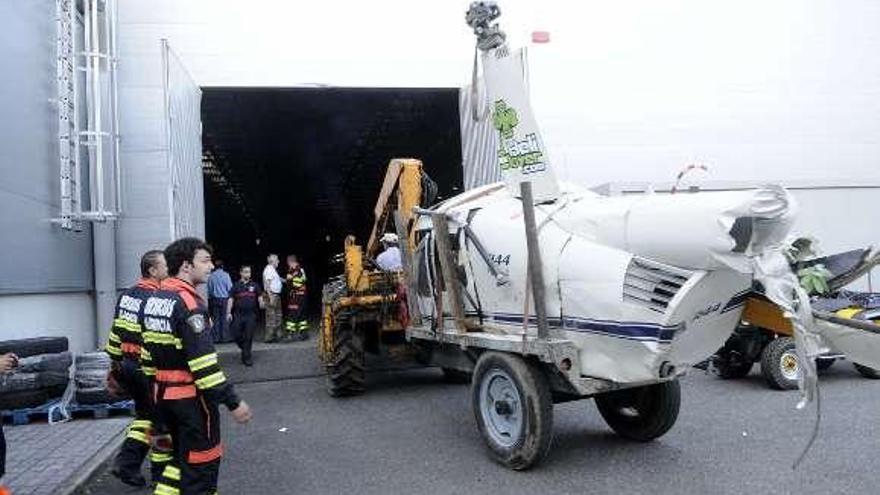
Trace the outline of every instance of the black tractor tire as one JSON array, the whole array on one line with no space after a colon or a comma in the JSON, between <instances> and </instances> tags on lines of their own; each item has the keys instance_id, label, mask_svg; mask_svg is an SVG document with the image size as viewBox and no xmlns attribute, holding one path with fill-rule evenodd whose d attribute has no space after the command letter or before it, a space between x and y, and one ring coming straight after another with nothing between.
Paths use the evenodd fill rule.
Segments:
<instances>
[{"instance_id":1,"label":"black tractor tire","mask_svg":"<svg viewBox=\"0 0 880 495\"><path fill-rule=\"evenodd\" d=\"M641 442L647 442L658 438L670 430L677 420L679 414L681 398L680 385L677 379L645 386L608 392L596 395L594 399L598 410L608 425L617 435L630 440Z\"/></svg>"},{"instance_id":2,"label":"black tractor tire","mask_svg":"<svg viewBox=\"0 0 880 495\"><path fill-rule=\"evenodd\" d=\"M62 396L65 390L66 386L53 386L43 389L25 390L0 394L0 410L9 411L20 409L30 408L42 405L46 403L50 400Z\"/></svg>"},{"instance_id":3,"label":"black tractor tire","mask_svg":"<svg viewBox=\"0 0 880 495\"><path fill-rule=\"evenodd\" d=\"M98 351L99 352L90 352L77 354L75 358L75 366L78 371L105 370L109 370L111 363L111 359L107 353Z\"/></svg>"},{"instance_id":4,"label":"black tractor tire","mask_svg":"<svg viewBox=\"0 0 880 495\"><path fill-rule=\"evenodd\" d=\"M880 370L870 367L856 363L853 363L856 370L859 374L866 378L871 379L880 379Z\"/></svg>"},{"instance_id":5,"label":"black tractor tire","mask_svg":"<svg viewBox=\"0 0 880 495\"><path fill-rule=\"evenodd\" d=\"M816 367L817 371L824 371L832 367L836 360L837 359L816 359Z\"/></svg>"},{"instance_id":6,"label":"black tractor tire","mask_svg":"<svg viewBox=\"0 0 880 495\"><path fill-rule=\"evenodd\" d=\"M551 392L547 378L543 371L534 364L529 363L517 355L500 352L486 352L480 357L475 368L471 388L472 405L479 431L483 438L493 459L512 470L525 470L537 464L549 451L553 434L553 408Z\"/></svg>"},{"instance_id":7,"label":"black tractor tire","mask_svg":"<svg viewBox=\"0 0 880 495\"><path fill-rule=\"evenodd\" d=\"M341 312L334 318L334 331L333 354L325 367L327 378L327 389L330 396L335 397L342 397L363 394L366 390L366 367L363 336L359 332L349 312Z\"/></svg>"},{"instance_id":8,"label":"black tractor tire","mask_svg":"<svg viewBox=\"0 0 880 495\"><path fill-rule=\"evenodd\" d=\"M54 371L67 371L72 363L72 354L68 351L51 354L41 354L19 359L18 367L16 369L17 372L31 372Z\"/></svg>"},{"instance_id":9,"label":"black tractor tire","mask_svg":"<svg viewBox=\"0 0 880 495\"><path fill-rule=\"evenodd\" d=\"M713 362L713 370L721 379L735 379L742 378L748 375L752 368L754 363L750 362L732 362L729 358L718 356L720 357Z\"/></svg>"},{"instance_id":10,"label":"black tractor tire","mask_svg":"<svg viewBox=\"0 0 880 495\"><path fill-rule=\"evenodd\" d=\"M37 380L37 373L9 373L0 375L0 394L14 392L18 392L32 390L37 390L40 388Z\"/></svg>"},{"instance_id":11,"label":"black tractor tire","mask_svg":"<svg viewBox=\"0 0 880 495\"><path fill-rule=\"evenodd\" d=\"M122 396L113 395L105 388L93 388L89 389L78 389L75 393L75 403L83 405L110 404L125 400L130 399L130 396L126 394L120 395Z\"/></svg>"},{"instance_id":12,"label":"black tractor tire","mask_svg":"<svg viewBox=\"0 0 880 495\"><path fill-rule=\"evenodd\" d=\"M13 353L20 358L24 358L41 354L49 354L60 353L68 350L68 339L65 337L39 337L23 339L0 341L0 354Z\"/></svg>"},{"instance_id":13,"label":"black tractor tire","mask_svg":"<svg viewBox=\"0 0 880 495\"><path fill-rule=\"evenodd\" d=\"M472 374L468 372L450 368L442 368L443 378L446 383L455 384L469 384L472 378Z\"/></svg>"},{"instance_id":14,"label":"black tractor tire","mask_svg":"<svg viewBox=\"0 0 880 495\"><path fill-rule=\"evenodd\" d=\"M795 351L795 343L793 337L778 337L769 343L762 352L761 363L762 374L770 387L779 390L792 390L798 388L798 380L801 370L799 359Z\"/></svg>"}]
</instances>

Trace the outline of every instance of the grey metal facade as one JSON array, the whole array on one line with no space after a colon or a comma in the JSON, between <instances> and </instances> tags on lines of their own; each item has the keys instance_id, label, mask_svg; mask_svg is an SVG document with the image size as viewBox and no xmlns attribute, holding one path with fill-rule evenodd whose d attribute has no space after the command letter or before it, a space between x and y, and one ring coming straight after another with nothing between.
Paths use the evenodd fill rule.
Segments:
<instances>
[{"instance_id":1,"label":"grey metal facade","mask_svg":"<svg viewBox=\"0 0 880 495\"><path fill-rule=\"evenodd\" d=\"M56 96L55 23L55 2L51 0L14 1L4 0L0 3L0 18L4 20L0 35L0 44L4 49L4 74L0 81L0 107L4 110L0 122L0 253L0 294L40 293L91 290L93 286L92 240L90 227L84 224L82 232L63 231L50 221L59 215L58 117L54 100Z\"/></svg>"},{"instance_id":2,"label":"grey metal facade","mask_svg":"<svg viewBox=\"0 0 880 495\"><path fill-rule=\"evenodd\" d=\"M168 157L172 180L171 189L172 226L175 238L194 236L204 238L205 234L204 199L203 174L201 165L202 153L201 88L194 82L177 56L167 44L163 42L163 54L165 77L166 118L168 131Z\"/></svg>"},{"instance_id":3,"label":"grey metal facade","mask_svg":"<svg viewBox=\"0 0 880 495\"><path fill-rule=\"evenodd\" d=\"M472 86L465 86L460 90L459 101L461 134L462 162L464 178L464 188L467 190L502 180L501 174L497 164L497 141L496 132L492 125L491 116L483 95L472 90Z\"/></svg>"}]
</instances>

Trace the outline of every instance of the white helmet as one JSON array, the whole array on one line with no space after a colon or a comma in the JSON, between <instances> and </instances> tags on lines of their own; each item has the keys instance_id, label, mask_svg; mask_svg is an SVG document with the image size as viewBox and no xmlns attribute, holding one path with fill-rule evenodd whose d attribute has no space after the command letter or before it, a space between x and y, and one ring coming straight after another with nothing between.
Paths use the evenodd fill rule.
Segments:
<instances>
[{"instance_id":1,"label":"white helmet","mask_svg":"<svg viewBox=\"0 0 880 495\"><path fill-rule=\"evenodd\" d=\"M384 233L380 239L382 243L389 244L397 244L398 242L398 237L396 234L392 233Z\"/></svg>"}]
</instances>

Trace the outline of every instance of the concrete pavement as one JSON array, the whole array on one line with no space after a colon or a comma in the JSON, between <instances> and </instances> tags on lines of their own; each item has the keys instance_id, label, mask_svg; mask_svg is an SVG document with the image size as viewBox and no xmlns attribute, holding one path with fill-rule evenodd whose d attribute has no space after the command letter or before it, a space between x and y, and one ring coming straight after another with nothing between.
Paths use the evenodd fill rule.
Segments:
<instances>
[{"instance_id":1,"label":"concrete pavement","mask_svg":"<svg viewBox=\"0 0 880 495\"><path fill-rule=\"evenodd\" d=\"M334 494L343 493L376 494L400 493L429 494L491 493L618 494L812 494L875 493L880 485L877 414L880 409L880 382L860 378L846 362L836 364L820 380L824 417L819 439L798 471L790 467L807 440L813 424L813 411L795 411L796 393L769 390L756 372L744 380L726 381L695 371L683 379L683 405L677 425L664 437L647 445L627 442L610 433L590 400L556 405L553 448L544 462L529 472L512 472L490 461L475 428L467 386L444 384L437 369L372 374L367 395L345 399L328 398L321 377L241 384L238 391L255 407L255 421L247 426L234 425L225 414L223 428L228 447L221 473L220 493L261 494L296 493ZM102 475L82 493L99 494L120 493L118 483Z\"/></svg>"}]
</instances>

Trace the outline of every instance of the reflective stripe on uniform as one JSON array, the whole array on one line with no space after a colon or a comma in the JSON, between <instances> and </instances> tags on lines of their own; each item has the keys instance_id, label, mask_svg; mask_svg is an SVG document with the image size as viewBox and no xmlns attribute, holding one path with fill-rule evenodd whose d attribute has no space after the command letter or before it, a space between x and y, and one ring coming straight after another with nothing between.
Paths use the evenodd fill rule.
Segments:
<instances>
[{"instance_id":1,"label":"reflective stripe on uniform","mask_svg":"<svg viewBox=\"0 0 880 495\"><path fill-rule=\"evenodd\" d=\"M133 322L123 319L118 318L113 320L113 325L115 326L132 332L139 333L141 332L141 326L137 323Z\"/></svg>"},{"instance_id":2,"label":"reflective stripe on uniform","mask_svg":"<svg viewBox=\"0 0 880 495\"><path fill-rule=\"evenodd\" d=\"M109 341L118 344L122 343L121 342L121 340L119 336L114 332L110 332L109 337Z\"/></svg>"},{"instance_id":3,"label":"reflective stripe on uniform","mask_svg":"<svg viewBox=\"0 0 880 495\"><path fill-rule=\"evenodd\" d=\"M132 429L127 432L126 438L141 442L148 445L150 444L149 437L143 432Z\"/></svg>"},{"instance_id":4,"label":"reflective stripe on uniform","mask_svg":"<svg viewBox=\"0 0 880 495\"><path fill-rule=\"evenodd\" d=\"M154 493L154 495L180 495L180 490L176 488L166 484L160 482L156 486Z\"/></svg>"},{"instance_id":5,"label":"reflective stripe on uniform","mask_svg":"<svg viewBox=\"0 0 880 495\"><path fill-rule=\"evenodd\" d=\"M109 343L108 344L105 348L105 351L113 356L118 356L116 357L122 356L122 352L120 348L116 346Z\"/></svg>"},{"instance_id":6,"label":"reflective stripe on uniform","mask_svg":"<svg viewBox=\"0 0 880 495\"><path fill-rule=\"evenodd\" d=\"M151 463L157 464L160 463L164 463L169 462L173 460L173 455L168 453L159 453L151 451L149 456Z\"/></svg>"},{"instance_id":7,"label":"reflective stripe on uniform","mask_svg":"<svg viewBox=\"0 0 880 495\"><path fill-rule=\"evenodd\" d=\"M212 374L196 380L196 386L200 389L208 389L223 383L226 381L226 377L222 371L219 371Z\"/></svg>"},{"instance_id":8,"label":"reflective stripe on uniform","mask_svg":"<svg viewBox=\"0 0 880 495\"><path fill-rule=\"evenodd\" d=\"M194 372L208 367L218 362L218 357L216 353L210 353L194 359L187 362L190 370Z\"/></svg>"},{"instance_id":9,"label":"reflective stripe on uniform","mask_svg":"<svg viewBox=\"0 0 880 495\"><path fill-rule=\"evenodd\" d=\"M177 349L183 349L183 344L181 339L176 337L172 334L167 333L153 332L148 332L143 333L143 339L144 343L148 343L173 346Z\"/></svg>"},{"instance_id":10,"label":"reflective stripe on uniform","mask_svg":"<svg viewBox=\"0 0 880 495\"><path fill-rule=\"evenodd\" d=\"M130 424L130 428L149 430L152 426L152 422L149 420L135 420Z\"/></svg>"},{"instance_id":11,"label":"reflective stripe on uniform","mask_svg":"<svg viewBox=\"0 0 880 495\"><path fill-rule=\"evenodd\" d=\"M143 366L142 365L141 370L144 375L151 376L155 376L157 372L156 368L154 367L147 366Z\"/></svg>"},{"instance_id":12,"label":"reflective stripe on uniform","mask_svg":"<svg viewBox=\"0 0 880 495\"><path fill-rule=\"evenodd\" d=\"M172 480L179 481L181 477L181 472L179 468L172 465L170 465L165 467L163 471L162 476Z\"/></svg>"},{"instance_id":13,"label":"reflective stripe on uniform","mask_svg":"<svg viewBox=\"0 0 880 495\"><path fill-rule=\"evenodd\" d=\"M211 462L222 457L223 453L223 446L221 442L217 445L209 450L197 451L193 450L188 452L187 462L191 464L198 464Z\"/></svg>"}]
</instances>

